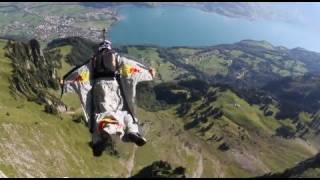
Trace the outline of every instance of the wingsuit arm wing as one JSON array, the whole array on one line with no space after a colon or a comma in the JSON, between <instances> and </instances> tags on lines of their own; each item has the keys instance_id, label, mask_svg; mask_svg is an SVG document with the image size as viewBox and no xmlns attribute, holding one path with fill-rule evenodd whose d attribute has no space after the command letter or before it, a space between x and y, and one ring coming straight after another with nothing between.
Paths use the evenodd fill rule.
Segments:
<instances>
[{"instance_id":1,"label":"wingsuit arm wing","mask_svg":"<svg viewBox=\"0 0 320 180\"><path fill-rule=\"evenodd\" d=\"M129 107L134 115L136 114L135 106L136 86L139 82L144 81L150 81L154 79L149 71L150 68L149 68L138 62L131 59L129 59L125 57L121 57L120 59L120 63L122 79L122 83L124 87L125 94L128 104Z\"/></svg>"},{"instance_id":2,"label":"wingsuit arm wing","mask_svg":"<svg viewBox=\"0 0 320 180\"><path fill-rule=\"evenodd\" d=\"M86 119L88 123L91 116L91 93L88 92L90 92L92 88L91 77L90 77L92 69L91 63L90 62L92 61L88 61L84 64L76 67L67 73L63 78L62 90L62 94L61 95L64 93L74 93L78 94Z\"/></svg>"},{"instance_id":3,"label":"wingsuit arm wing","mask_svg":"<svg viewBox=\"0 0 320 180\"><path fill-rule=\"evenodd\" d=\"M153 78L149 70L151 68L149 68L138 62L131 59L125 58L127 57L122 57L122 64L121 73L123 77L132 79L136 83L143 81L149 81L153 80Z\"/></svg>"}]
</instances>

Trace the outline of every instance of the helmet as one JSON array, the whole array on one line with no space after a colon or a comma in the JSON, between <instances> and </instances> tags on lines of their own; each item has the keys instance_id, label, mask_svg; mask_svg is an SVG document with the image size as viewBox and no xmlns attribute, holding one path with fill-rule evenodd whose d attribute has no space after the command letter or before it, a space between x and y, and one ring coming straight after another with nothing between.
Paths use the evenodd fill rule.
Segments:
<instances>
[{"instance_id":1,"label":"helmet","mask_svg":"<svg viewBox=\"0 0 320 180\"><path fill-rule=\"evenodd\" d=\"M105 41L99 44L99 51L104 50L102 49L107 49L111 50L112 49L111 45L111 41L107 40L105 40Z\"/></svg>"}]
</instances>

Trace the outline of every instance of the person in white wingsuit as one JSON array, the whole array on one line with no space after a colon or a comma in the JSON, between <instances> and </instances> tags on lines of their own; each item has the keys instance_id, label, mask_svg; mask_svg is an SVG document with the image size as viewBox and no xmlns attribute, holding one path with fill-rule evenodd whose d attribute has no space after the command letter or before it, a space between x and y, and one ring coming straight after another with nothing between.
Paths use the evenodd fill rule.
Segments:
<instances>
[{"instance_id":1,"label":"person in white wingsuit","mask_svg":"<svg viewBox=\"0 0 320 180\"><path fill-rule=\"evenodd\" d=\"M63 92L75 92L79 95L86 117L92 137L92 142L94 154L100 154L103 149L102 145L106 137L108 138L112 135L118 135L124 141L134 142L136 145L141 146L146 143L146 139L141 136L135 110L135 104L136 86L138 82L152 80L155 75L155 68L148 68L140 63L131 59L121 56L112 49L110 41L105 40L104 42L100 44L98 52L87 62L80 66L75 68L65 75L62 82L62 88Z\"/></svg>"}]
</instances>

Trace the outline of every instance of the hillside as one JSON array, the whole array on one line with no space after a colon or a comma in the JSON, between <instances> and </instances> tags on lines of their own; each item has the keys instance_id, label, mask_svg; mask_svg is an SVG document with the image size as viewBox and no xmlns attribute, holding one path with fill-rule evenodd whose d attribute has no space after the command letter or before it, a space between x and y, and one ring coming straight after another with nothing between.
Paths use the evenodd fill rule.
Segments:
<instances>
[{"instance_id":1,"label":"hillside","mask_svg":"<svg viewBox=\"0 0 320 180\"><path fill-rule=\"evenodd\" d=\"M270 173L263 176L260 177L267 178L310 178L319 177L320 173L319 165L320 163L320 156L318 153L317 155L301 162L295 166L291 168L289 168L282 172L278 173Z\"/></svg>"},{"instance_id":2,"label":"hillside","mask_svg":"<svg viewBox=\"0 0 320 180\"><path fill-rule=\"evenodd\" d=\"M0 170L9 177L127 177L147 173L150 168L162 167L168 176L181 173L188 177L247 177L258 176L271 172L281 172L299 162L316 154L318 149L299 138L286 139L277 136L276 131L280 126L291 125L289 120L280 121L275 118L275 114L266 116L263 110L257 105L251 104L239 96L231 87L202 81L194 78L200 76L208 77L207 73L196 65L184 63L180 58L169 58L173 53L178 57L192 57L196 53L204 53L207 48L197 48L191 49L181 48L164 49L157 47L133 46L117 47L118 51L127 56L136 58L143 63L156 67L159 75L155 82L141 84L138 88L138 116L143 125L144 132L149 143L142 147L115 141L115 151L106 151L101 158L94 157L88 144L90 140L90 135L84 123L74 118L79 114L79 102L75 95L66 95L62 100L67 106L69 111L55 115L44 112L45 104L38 104L32 101L28 101L26 96L12 96L9 79L14 75L14 61L4 56L6 41L1 41L0 66L1 87L0 92L0 108L3 112L0 116L0 156L2 160L0 164ZM56 79L60 77L70 68L81 61L87 60L88 50L84 55L82 49L90 49L94 45L87 40L77 39L66 40L60 39L60 43L53 43L44 50L60 53L61 66L57 66ZM43 90L58 98L59 90L44 86ZM35 75L26 71L28 75L38 79ZM272 107L275 112L280 110L276 107ZM162 161L170 163L157 163ZM76 45L81 44L81 49Z\"/></svg>"},{"instance_id":3,"label":"hillside","mask_svg":"<svg viewBox=\"0 0 320 180\"><path fill-rule=\"evenodd\" d=\"M291 115L286 115L285 113L301 112L302 111L312 114L314 114L320 109L320 105L319 103L320 99L320 95L318 90L320 87L320 82L319 84L320 77L312 74L308 74L303 76L292 78L293 77L284 78L278 81L274 81L266 85L263 89L276 97L281 104L280 107L284 111L283 115L278 116L284 116L288 117L293 118L298 115L293 114Z\"/></svg>"},{"instance_id":4,"label":"hillside","mask_svg":"<svg viewBox=\"0 0 320 180\"><path fill-rule=\"evenodd\" d=\"M207 78L214 82L226 83L234 87L241 88L251 87L254 88L259 88L274 80L278 80L285 77L294 77L303 75L307 73L319 73L320 54L301 49L287 49L283 47L276 47L269 43L264 41L243 40L237 43L231 44L226 44L196 49L188 48L172 48L167 51L167 57L177 60L185 64L191 65L204 73Z\"/></svg>"},{"instance_id":5,"label":"hillside","mask_svg":"<svg viewBox=\"0 0 320 180\"><path fill-rule=\"evenodd\" d=\"M201 79L210 83L228 85L237 95L246 100L249 104L256 105L263 111L265 116L272 115L279 120L286 120L291 119L290 126L286 126L284 131L290 131L290 135L284 135L285 137L294 136L304 136L312 131L317 131L318 120L319 102L320 96L318 92L319 85L318 80L320 57L319 53L308 51L301 48L289 49L282 47L277 47L265 41L244 40L234 44L227 44L201 48L179 47L168 48L139 46L137 47L127 46L120 49L122 53L129 54L144 63L148 63L157 68L160 82L177 81L193 78ZM283 134L283 132L280 128L278 133Z\"/></svg>"},{"instance_id":6,"label":"hillside","mask_svg":"<svg viewBox=\"0 0 320 180\"><path fill-rule=\"evenodd\" d=\"M122 167L117 157L107 156L103 159L97 159L92 156L90 147L88 146L89 138L89 133L85 126L73 122L70 116L63 115L61 119L57 116L49 114L44 112L44 106L35 103L19 96L15 98L10 94L10 84L9 79L12 74L12 63L8 58L4 57L4 52L3 48L7 42L1 40L0 68L1 82L0 104L1 110L0 118L1 122L0 130L1 142L0 155L1 159L0 167L1 171L9 177L63 177L68 176L79 177L102 176L111 177L121 173L122 169L116 170L115 167ZM102 167L102 169L96 169L97 166Z\"/></svg>"},{"instance_id":7,"label":"hillside","mask_svg":"<svg viewBox=\"0 0 320 180\"><path fill-rule=\"evenodd\" d=\"M215 154L220 168L227 168L232 175L227 177L248 177L251 173L279 171L283 167L288 165L290 161L301 155L306 154L309 150L316 152L318 151L300 139L285 140L276 136L276 130L283 125L290 124L288 121L281 122L272 117L266 117L257 105L252 106L229 90L222 87L212 86L208 92L203 92L204 96L197 96L198 93L194 90L189 89L184 86L174 85L162 85L161 89L168 88L157 93L158 86L155 89L155 93L157 99L167 104L171 105L171 109L183 120L183 129L197 137L210 149L208 154ZM206 158L210 157L202 147L202 153ZM182 94L192 94L188 101L184 97L188 97L188 95L183 96ZM286 155L282 155L281 151L286 151ZM296 154L293 150L302 151Z\"/></svg>"}]
</instances>

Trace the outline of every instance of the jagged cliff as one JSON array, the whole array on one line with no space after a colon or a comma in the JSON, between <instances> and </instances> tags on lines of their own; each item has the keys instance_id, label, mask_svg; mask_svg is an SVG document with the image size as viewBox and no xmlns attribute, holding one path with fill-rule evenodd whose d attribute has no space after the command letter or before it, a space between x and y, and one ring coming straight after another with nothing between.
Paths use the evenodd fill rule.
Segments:
<instances>
[{"instance_id":1,"label":"jagged cliff","mask_svg":"<svg viewBox=\"0 0 320 180\"><path fill-rule=\"evenodd\" d=\"M55 90L59 90L59 87L57 73L57 69L61 68L61 56L57 50L42 51L39 42L34 39L29 41L29 45L21 42L16 42L8 41L5 47L6 52L5 56L10 59L11 59L13 68L13 73L10 79L11 83L10 88L13 95L22 95L26 97L29 101L33 101L40 104L45 104L45 111L55 114L59 112L64 112L67 110L66 107L61 100L49 92L49 89Z\"/></svg>"}]
</instances>

